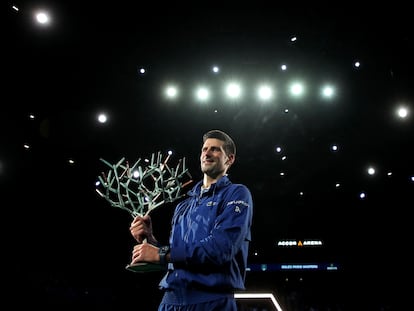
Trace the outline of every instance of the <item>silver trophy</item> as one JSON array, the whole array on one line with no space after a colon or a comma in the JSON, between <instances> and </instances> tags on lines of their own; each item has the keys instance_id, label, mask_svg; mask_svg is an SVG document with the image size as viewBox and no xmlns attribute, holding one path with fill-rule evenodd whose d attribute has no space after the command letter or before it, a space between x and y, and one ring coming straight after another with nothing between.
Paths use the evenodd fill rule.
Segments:
<instances>
[{"instance_id":1,"label":"silver trophy","mask_svg":"<svg viewBox=\"0 0 414 311\"><path fill-rule=\"evenodd\" d=\"M128 161L123 158L114 165L101 158L100 160L110 168L108 172L98 176L99 182L97 183L96 190L98 194L109 202L111 206L117 207L127 211L132 217L148 215L151 211L165 203L173 202L180 198L184 195L182 189L192 182L191 175L186 167L185 158L180 159L175 168L171 167L167 163L171 155L170 151L164 161L161 152L151 154L151 160L146 159L141 164L141 157L131 166ZM126 269L136 272L143 272L161 270L165 268L159 264L147 263L138 263L133 265L127 265Z\"/></svg>"}]
</instances>

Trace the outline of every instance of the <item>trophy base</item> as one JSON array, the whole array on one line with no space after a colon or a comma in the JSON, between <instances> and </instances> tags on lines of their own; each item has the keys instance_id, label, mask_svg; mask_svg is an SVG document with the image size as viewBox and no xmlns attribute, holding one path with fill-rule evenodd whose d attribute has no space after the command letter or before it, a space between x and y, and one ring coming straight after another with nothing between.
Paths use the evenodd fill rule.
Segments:
<instances>
[{"instance_id":1,"label":"trophy base","mask_svg":"<svg viewBox=\"0 0 414 311\"><path fill-rule=\"evenodd\" d=\"M138 263L134 264L129 264L125 267L127 270L139 273L153 272L160 271L165 271L166 269L167 268L163 265L151 263Z\"/></svg>"}]
</instances>

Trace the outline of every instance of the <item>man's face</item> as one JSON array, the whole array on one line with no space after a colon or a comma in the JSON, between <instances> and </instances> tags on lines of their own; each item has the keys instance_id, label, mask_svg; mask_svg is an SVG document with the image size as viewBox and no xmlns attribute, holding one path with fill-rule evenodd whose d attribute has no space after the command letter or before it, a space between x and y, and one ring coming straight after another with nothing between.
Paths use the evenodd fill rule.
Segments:
<instances>
[{"instance_id":1,"label":"man's face","mask_svg":"<svg viewBox=\"0 0 414 311\"><path fill-rule=\"evenodd\" d=\"M213 178L216 178L220 175L224 175L229 167L233 162L234 156L232 155L226 155L223 146L224 142L218 139L212 138L208 138L204 143L201 150L200 160L201 170L203 173Z\"/></svg>"}]
</instances>

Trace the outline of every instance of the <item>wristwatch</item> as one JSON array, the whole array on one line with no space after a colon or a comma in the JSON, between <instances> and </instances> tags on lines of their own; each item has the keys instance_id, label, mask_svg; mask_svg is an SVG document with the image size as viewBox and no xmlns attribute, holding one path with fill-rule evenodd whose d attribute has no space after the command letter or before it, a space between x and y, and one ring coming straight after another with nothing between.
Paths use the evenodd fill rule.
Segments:
<instances>
[{"instance_id":1,"label":"wristwatch","mask_svg":"<svg viewBox=\"0 0 414 311\"><path fill-rule=\"evenodd\" d=\"M159 249L160 264L162 265L166 265L167 263L167 259L166 257L167 255L170 251L170 247L167 245L163 246L162 245Z\"/></svg>"}]
</instances>

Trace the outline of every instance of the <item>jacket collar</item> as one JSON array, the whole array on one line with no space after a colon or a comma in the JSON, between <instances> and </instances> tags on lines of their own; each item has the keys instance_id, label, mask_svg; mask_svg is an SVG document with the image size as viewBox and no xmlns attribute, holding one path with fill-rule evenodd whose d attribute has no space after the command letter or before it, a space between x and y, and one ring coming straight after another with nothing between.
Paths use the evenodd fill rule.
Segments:
<instances>
[{"instance_id":1,"label":"jacket collar","mask_svg":"<svg viewBox=\"0 0 414 311\"><path fill-rule=\"evenodd\" d=\"M212 184L209 189L207 193L209 193L213 191L218 190L232 183L227 175L222 176L217 182ZM199 196L201 191L202 180L201 180L189 191L187 192L188 196Z\"/></svg>"}]
</instances>

